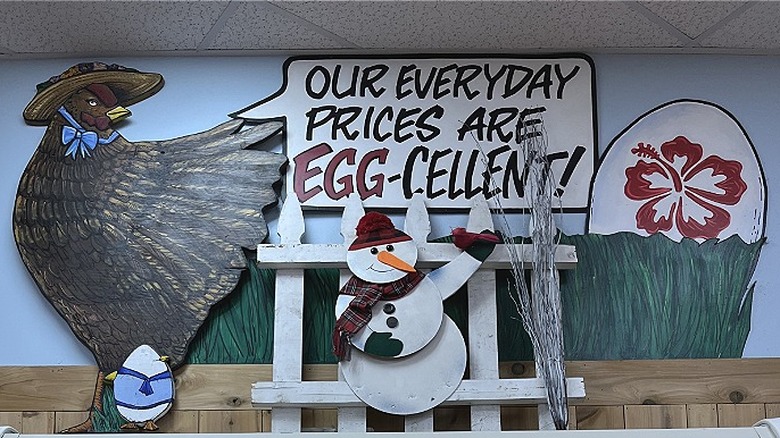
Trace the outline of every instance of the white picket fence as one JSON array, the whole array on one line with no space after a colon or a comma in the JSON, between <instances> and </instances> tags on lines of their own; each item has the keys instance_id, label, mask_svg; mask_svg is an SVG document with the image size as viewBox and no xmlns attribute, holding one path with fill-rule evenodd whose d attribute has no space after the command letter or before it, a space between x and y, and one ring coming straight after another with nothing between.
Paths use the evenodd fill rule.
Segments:
<instances>
[{"instance_id":1,"label":"white picket fence","mask_svg":"<svg viewBox=\"0 0 780 438\"><path fill-rule=\"evenodd\" d=\"M365 214L362 205L355 197L345 206L341 225L342 243L326 244L302 244L301 239L305 231L303 214L295 196L288 196L280 214L278 230L281 244L262 244L258 246L257 259L260 267L276 269L276 283L273 364L273 382L256 382L252 389L252 404L258 408L272 410L272 433L301 432L301 408L338 408L338 432L366 432L366 408L341 378L337 381L302 381L303 335L304 269L337 268L341 270L341 283L345 282L351 274L347 268L346 259L347 248L354 238L356 223ZM468 305L469 333L468 346L470 379L464 380L445 404L471 405L471 431L501 431L500 406L510 404L538 404L540 430L552 429L552 423L545 405L546 390L542 379L499 379L496 297L496 269L510 269L509 253L504 245L499 245L468 283ZM423 199L418 197L412 200L406 214L404 229L418 244L419 254L417 268L432 269L447 263L461 252L454 245L447 243L427 243L430 230L430 220ZM477 232L494 228L490 212L485 200L477 200L470 213L467 230ZM433 432L433 412L405 416L405 431ZM557 269L572 269L578 261L574 247L562 245L556 249L555 260ZM585 392L583 378L567 378L567 388L569 399L584 398ZM528 262L531 253L529 245L516 245L518 253Z\"/></svg>"}]
</instances>

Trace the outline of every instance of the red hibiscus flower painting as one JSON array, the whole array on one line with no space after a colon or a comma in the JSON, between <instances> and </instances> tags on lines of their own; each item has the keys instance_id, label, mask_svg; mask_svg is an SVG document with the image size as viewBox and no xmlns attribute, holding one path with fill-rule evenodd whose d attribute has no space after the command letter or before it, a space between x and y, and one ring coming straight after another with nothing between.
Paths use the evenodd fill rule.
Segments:
<instances>
[{"instance_id":1,"label":"red hibiscus flower painting","mask_svg":"<svg viewBox=\"0 0 780 438\"><path fill-rule=\"evenodd\" d=\"M650 234L677 229L682 236L697 239L715 238L731 224L731 216L724 206L736 205L748 188L741 175L743 165L737 161L724 159L716 155L704 157L702 144L693 143L682 135L660 145L660 152L651 145L640 142L631 152L640 158L635 165L625 169L626 181L623 192L629 199L642 202L636 214L636 225Z\"/></svg>"}]
</instances>

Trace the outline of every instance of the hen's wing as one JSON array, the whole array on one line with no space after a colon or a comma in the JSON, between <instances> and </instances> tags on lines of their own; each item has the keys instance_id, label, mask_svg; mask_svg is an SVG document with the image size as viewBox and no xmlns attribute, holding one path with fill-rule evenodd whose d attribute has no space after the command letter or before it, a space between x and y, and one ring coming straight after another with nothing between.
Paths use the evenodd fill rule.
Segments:
<instances>
[{"instance_id":1,"label":"hen's wing","mask_svg":"<svg viewBox=\"0 0 780 438\"><path fill-rule=\"evenodd\" d=\"M282 129L280 124L272 123L237 132L242 123L236 120L202 133L166 141L133 143L120 139L94 150L92 157L75 159L63 157L60 146L49 153L43 143L29 164L20 184L15 215L15 232L20 253L38 285L80 339L92 350L102 370L115 370L137 345L148 344L171 359L173 367L182 363L190 341L206 317L211 306L233 290L246 263L242 247L251 248L265 238L266 228L261 210L277 200L272 185L279 180L284 156L246 148Z\"/></svg>"}]
</instances>

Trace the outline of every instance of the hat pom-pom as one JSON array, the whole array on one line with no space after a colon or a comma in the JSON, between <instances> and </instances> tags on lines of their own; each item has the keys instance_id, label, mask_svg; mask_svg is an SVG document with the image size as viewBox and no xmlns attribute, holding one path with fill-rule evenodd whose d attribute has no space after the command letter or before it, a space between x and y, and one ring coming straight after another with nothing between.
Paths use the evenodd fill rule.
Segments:
<instances>
[{"instance_id":1,"label":"hat pom-pom","mask_svg":"<svg viewBox=\"0 0 780 438\"><path fill-rule=\"evenodd\" d=\"M358 236L365 235L371 232L382 230L393 230L395 228L391 220L386 215L376 212L369 212L362 217L358 223L356 230Z\"/></svg>"}]
</instances>

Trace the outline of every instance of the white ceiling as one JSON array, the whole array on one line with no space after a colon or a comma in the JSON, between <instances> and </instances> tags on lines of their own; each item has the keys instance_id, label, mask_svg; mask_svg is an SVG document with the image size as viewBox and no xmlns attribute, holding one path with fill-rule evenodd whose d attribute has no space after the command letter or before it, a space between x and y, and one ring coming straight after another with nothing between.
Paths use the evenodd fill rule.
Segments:
<instances>
[{"instance_id":1,"label":"white ceiling","mask_svg":"<svg viewBox=\"0 0 780 438\"><path fill-rule=\"evenodd\" d=\"M63 56L231 55L324 52L332 53L449 52L489 53L550 51L780 54L780 2L770 1L351 1L0 1L0 59Z\"/></svg>"}]
</instances>

